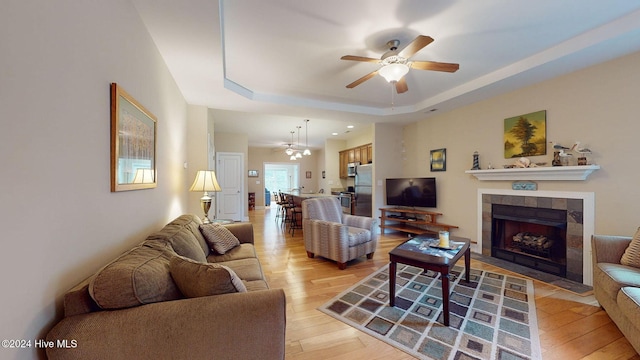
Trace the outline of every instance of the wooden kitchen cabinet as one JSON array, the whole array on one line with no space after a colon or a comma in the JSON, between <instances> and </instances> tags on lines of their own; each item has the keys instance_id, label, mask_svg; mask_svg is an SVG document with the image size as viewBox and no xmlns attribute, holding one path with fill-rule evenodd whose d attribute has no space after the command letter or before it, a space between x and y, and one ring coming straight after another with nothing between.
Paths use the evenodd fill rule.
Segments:
<instances>
[{"instance_id":1,"label":"wooden kitchen cabinet","mask_svg":"<svg viewBox=\"0 0 640 360\"><path fill-rule=\"evenodd\" d=\"M340 178L348 178L348 173L347 168L349 163L353 163L356 162L362 164L366 164L371 163L373 159L372 154L372 144L366 144L357 147L343 150L339 152L339 174Z\"/></svg>"}]
</instances>

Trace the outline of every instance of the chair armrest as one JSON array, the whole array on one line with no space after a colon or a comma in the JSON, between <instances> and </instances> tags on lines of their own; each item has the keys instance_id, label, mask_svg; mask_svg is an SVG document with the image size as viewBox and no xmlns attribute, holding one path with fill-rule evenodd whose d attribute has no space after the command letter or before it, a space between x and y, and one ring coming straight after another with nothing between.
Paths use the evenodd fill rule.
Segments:
<instances>
[{"instance_id":1,"label":"chair armrest","mask_svg":"<svg viewBox=\"0 0 640 360\"><path fill-rule=\"evenodd\" d=\"M65 348L59 347L47 348L48 359L239 359L284 359L286 313L285 294L281 288L243 293L236 293L155 303L121 310L103 311L67 317L57 324L47 335L47 341L75 340L76 348Z\"/></svg>"},{"instance_id":2,"label":"chair armrest","mask_svg":"<svg viewBox=\"0 0 640 360\"><path fill-rule=\"evenodd\" d=\"M343 224L348 226L361 228L370 230L373 235L375 228L376 223L375 219L369 217L346 214L343 214Z\"/></svg>"},{"instance_id":3,"label":"chair armrest","mask_svg":"<svg viewBox=\"0 0 640 360\"><path fill-rule=\"evenodd\" d=\"M624 236L598 235L594 234L592 237L592 255L594 263L610 263L619 264L623 254L631 241L631 237Z\"/></svg>"},{"instance_id":4,"label":"chair armrest","mask_svg":"<svg viewBox=\"0 0 640 360\"><path fill-rule=\"evenodd\" d=\"M235 222L231 224L225 224L224 226L242 243L249 243L254 244L254 234L253 227L252 223L248 222Z\"/></svg>"}]
</instances>

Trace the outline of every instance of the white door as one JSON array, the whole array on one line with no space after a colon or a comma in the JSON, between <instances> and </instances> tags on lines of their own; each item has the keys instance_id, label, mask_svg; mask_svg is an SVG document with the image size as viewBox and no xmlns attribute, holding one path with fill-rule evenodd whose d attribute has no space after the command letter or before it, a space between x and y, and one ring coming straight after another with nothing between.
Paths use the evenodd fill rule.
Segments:
<instances>
[{"instance_id":1,"label":"white door","mask_svg":"<svg viewBox=\"0 0 640 360\"><path fill-rule=\"evenodd\" d=\"M240 153L226 153L220 152L216 154L216 172L218 181L222 191L216 194L217 214L217 219L231 219L235 221L242 221L244 216L244 179L243 175L244 163L244 154Z\"/></svg>"}]
</instances>

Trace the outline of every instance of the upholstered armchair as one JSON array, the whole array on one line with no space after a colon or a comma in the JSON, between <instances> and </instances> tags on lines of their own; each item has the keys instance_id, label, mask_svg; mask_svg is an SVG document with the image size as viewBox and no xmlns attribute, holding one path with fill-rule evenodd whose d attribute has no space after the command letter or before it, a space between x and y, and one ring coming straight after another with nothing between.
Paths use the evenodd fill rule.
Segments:
<instances>
[{"instance_id":1,"label":"upholstered armchair","mask_svg":"<svg viewBox=\"0 0 640 360\"><path fill-rule=\"evenodd\" d=\"M348 261L366 255L368 259L372 259L377 246L377 232L375 228L376 223L374 219L368 217L351 215L342 213L341 207L337 197L322 197L320 198L312 198L302 201L302 218L304 242L308 257L312 258L317 255L337 262L339 269L344 270Z\"/></svg>"}]
</instances>

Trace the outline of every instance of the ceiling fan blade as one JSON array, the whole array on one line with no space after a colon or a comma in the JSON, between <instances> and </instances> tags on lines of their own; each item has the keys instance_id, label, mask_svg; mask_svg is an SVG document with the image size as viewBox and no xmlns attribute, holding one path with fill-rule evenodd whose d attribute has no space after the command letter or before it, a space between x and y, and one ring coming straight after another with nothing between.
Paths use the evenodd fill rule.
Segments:
<instances>
[{"instance_id":1,"label":"ceiling fan blade","mask_svg":"<svg viewBox=\"0 0 640 360\"><path fill-rule=\"evenodd\" d=\"M366 62L370 62L379 63L380 61L381 60L377 59L366 57L351 55L346 55L341 57L341 60L348 60Z\"/></svg>"},{"instance_id":2,"label":"ceiling fan blade","mask_svg":"<svg viewBox=\"0 0 640 360\"><path fill-rule=\"evenodd\" d=\"M346 86L348 88L353 88L370 79L377 75L378 71L377 70L375 71L370 73L351 83Z\"/></svg>"},{"instance_id":3,"label":"ceiling fan blade","mask_svg":"<svg viewBox=\"0 0 640 360\"><path fill-rule=\"evenodd\" d=\"M427 70L447 72L456 72L459 68L459 64L451 63L446 63L427 61L411 61L411 68L422 70Z\"/></svg>"},{"instance_id":4,"label":"ceiling fan blade","mask_svg":"<svg viewBox=\"0 0 640 360\"><path fill-rule=\"evenodd\" d=\"M435 40L429 36L419 35L410 43L398 53L398 55L407 59L411 57L420 50Z\"/></svg>"},{"instance_id":5,"label":"ceiling fan blade","mask_svg":"<svg viewBox=\"0 0 640 360\"><path fill-rule=\"evenodd\" d=\"M396 89L396 92L399 94L406 92L408 89L408 87L405 78L406 80L406 76L404 77L403 77L398 81L397 81L395 85Z\"/></svg>"}]
</instances>

